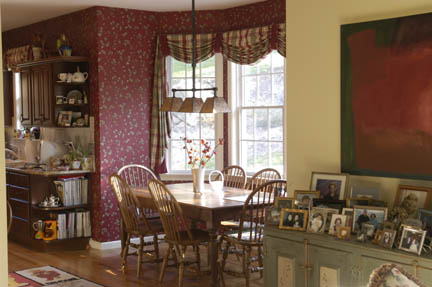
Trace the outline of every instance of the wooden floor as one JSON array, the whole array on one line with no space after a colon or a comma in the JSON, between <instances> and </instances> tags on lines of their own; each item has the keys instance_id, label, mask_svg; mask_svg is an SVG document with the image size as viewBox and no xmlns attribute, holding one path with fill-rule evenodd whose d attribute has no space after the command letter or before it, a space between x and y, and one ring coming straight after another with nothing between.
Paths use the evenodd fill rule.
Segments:
<instances>
[{"instance_id":1,"label":"wooden floor","mask_svg":"<svg viewBox=\"0 0 432 287\"><path fill-rule=\"evenodd\" d=\"M125 274L120 269L121 262L120 253L120 249L114 249L103 251L92 249L81 251L67 251L43 253L32 250L12 242L9 242L8 249L9 272L48 265L55 267L89 280L108 287L125 286L177 286L177 269L173 267L167 269L164 282L161 285L157 280L159 272L159 268L158 264L147 263L143 264L142 271L140 280L136 276L136 256L132 256L128 257L128 268ZM193 272L186 272L183 286L187 287L192 286L209 286L210 281L210 277L205 277L198 278ZM224 274L226 286L245 286L245 280L242 278L237 278ZM250 282L250 287L264 286L264 280L259 278L259 274L254 273ZM204 270L207 265L206 257L207 251L204 246L201 251L202 256L201 263ZM165 247L162 243L161 248L161 254L165 254ZM234 264L241 264L236 262L235 256L231 255L232 260ZM194 256L191 251L190 256Z\"/></svg>"}]
</instances>

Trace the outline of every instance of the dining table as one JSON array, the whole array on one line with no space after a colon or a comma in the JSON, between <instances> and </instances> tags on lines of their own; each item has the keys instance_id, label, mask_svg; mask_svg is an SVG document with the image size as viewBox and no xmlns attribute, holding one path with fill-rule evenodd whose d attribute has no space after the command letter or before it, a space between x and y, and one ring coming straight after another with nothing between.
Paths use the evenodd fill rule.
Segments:
<instances>
[{"instance_id":1,"label":"dining table","mask_svg":"<svg viewBox=\"0 0 432 287\"><path fill-rule=\"evenodd\" d=\"M193 192L193 183L181 183L177 184L168 184L167 187L181 207L185 218L189 218L193 222L204 222L207 230L210 236L209 250L211 279L212 286L219 286L218 273L218 250L217 233L222 221L235 219L239 217L244 204L251 191L246 189L226 187L219 191L213 191L208 183L204 185L204 189L197 193ZM139 203L142 208L157 209L151 197L149 190L145 188L133 188Z\"/></svg>"}]
</instances>

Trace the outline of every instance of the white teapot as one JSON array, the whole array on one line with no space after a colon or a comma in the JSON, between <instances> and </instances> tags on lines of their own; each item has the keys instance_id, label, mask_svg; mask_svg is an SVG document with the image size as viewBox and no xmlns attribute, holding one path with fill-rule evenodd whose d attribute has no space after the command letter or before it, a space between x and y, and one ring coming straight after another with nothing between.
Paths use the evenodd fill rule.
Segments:
<instances>
[{"instance_id":1,"label":"white teapot","mask_svg":"<svg viewBox=\"0 0 432 287\"><path fill-rule=\"evenodd\" d=\"M72 76L72 82L78 82L80 83L85 82L88 77L88 73L86 72L81 73L78 65L77 69L77 73L76 71Z\"/></svg>"}]
</instances>

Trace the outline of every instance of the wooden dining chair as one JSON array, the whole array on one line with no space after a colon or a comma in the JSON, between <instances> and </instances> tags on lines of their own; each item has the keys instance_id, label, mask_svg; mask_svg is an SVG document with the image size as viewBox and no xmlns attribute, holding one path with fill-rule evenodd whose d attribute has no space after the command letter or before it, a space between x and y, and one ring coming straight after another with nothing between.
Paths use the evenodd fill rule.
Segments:
<instances>
[{"instance_id":1,"label":"wooden dining chair","mask_svg":"<svg viewBox=\"0 0 432 287\"><path fill-rule=\"evenodd\" d=\"M159 212L165 233L165 242L168 242L169 247L165 256L164 257L162 267L160 272L159 281L163 281L165 272L169 258L171 254L175 261L179 260L178 264L179 268L178 275L178 285L179 287L183 285L183 278L185 265L197 263L197 272L200 276L200 252L199 245L202 243L207 243L210 241L210 237L208 233L202 230L189 228L184 218L182 209L175 198L163 183L158 180L150 180L148 185L152 197ZM185 254L188 246L192 246L195 251L195 255L196 257L194 262L185 262Z\"/></svg>"},{"instance_id":2,"label":"wooden dining chair","mask_svg":"<svg viewBox=\"0 0 432 287\"><path fill-rule=\"evenodd\" d=\"M274 180L263 184L253 190L248 197L245 202L242 209L238 229L234 232L225 234L223 240L226 244L224 249L222 262L220 263L221 274L226 273L235 276L241 276L246 278L246 287L250 286L249 285L250 274L254 272L260 272L260 276L263 277L263 254L262 250L263 244L263 230L265 222L267 210L272 207L275 199L286 193L286 180ZM242 272L226 269L226 260L231 252L241 257L242 263ZM253 258L251 255L254 248L257 250L257 257ZM251 266L254 262L258 262L258 266ZM224 287L223 275L222 277L222 283Z\"/></svg>"},{"instance_id":3,"label":"wooden dining chair","mask_svg":"<svg viewBox=\"0 0 432 287\"><path fill-rule=\"evenodd\" d=\"M232 166L225 167L221 172L223 174L224 178L224 186L228 187L239 188L244 188L247 180L246 173L244 169L240 166L236 165L232 165ZM220 175L218 175L216 179L217 180L219 179Z\"/></svg>"},{"instance_id":4,"label":"wooden dining chair","mask_svg":"<svg viewBox=\"0 0 432 287\"><path fill-rule=\"evenodd\" d=\"M280 174L276 169L270 168L265 168L255 173L246 185L246 189L253 190L259 186L269 181L274 180L281 179L281 175Z\"/></svg>"},{"instance_id":5,"label":"wooden dining chair","mask_svg":"<svg viewBox=\"0 0 432 287\"><path fill-rule=\"evenodd\" d=\"M150 243L154 246L154 256L147 252L145 254L149 257L152 262L159 262L159 255L158 236L163 230L161 225L151 222L145 217L143 212L134 193L124 179L116 174L110 176L111 186L116 195L117 200L123 222L123 229L127 234L125 245L122 250L122 269L126 271L126 263L130 245L131 246L137 248L138 252L137 278L140 276L142 261L144 250L144 237L148 236L152 236L154 240ZM137 246L129 241L134 235L139 237L140 244Z\"/></svg>"},{"instance_id":6,"label":"wooden dining chair","mask_svg":"<svg viewBox=\"0 0 432 287\"><path fill-rule=\"evenodd\" d=\"M136 164L131 164L121 167L118 172L118 175L122 177L130 187L135 188L146 188L149 180L158 178L154 172L150 169L142 165ZM159 219L159 215L156 210L152 209L143 209L144 214L148 220Z\"/></svg>"}]
</instances>

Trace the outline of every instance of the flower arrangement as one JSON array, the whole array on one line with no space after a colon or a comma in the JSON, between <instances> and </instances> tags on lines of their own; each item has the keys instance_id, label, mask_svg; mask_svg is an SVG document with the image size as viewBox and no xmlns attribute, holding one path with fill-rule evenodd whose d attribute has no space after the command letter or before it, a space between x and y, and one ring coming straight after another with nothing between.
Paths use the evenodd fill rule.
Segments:
<instances>
[{"instance_id":1,"label":"flower arrangement","mask_svg":"<svg viewBox=\"0 0 432 287\"><path fill-rule=\"evenodd\" d=\"M203 147L200 153L199 144L195 141L190 140L185 137L183 140L185 144L184 149L187 149L189 162L188 163L192 169L197 168L205 168L206 165L216 153L217 146L223 145L223 138L218 139L217 143L212 151L210 144L207 140L201 139L200 143Z\"/></svg>"}]
</instances>

